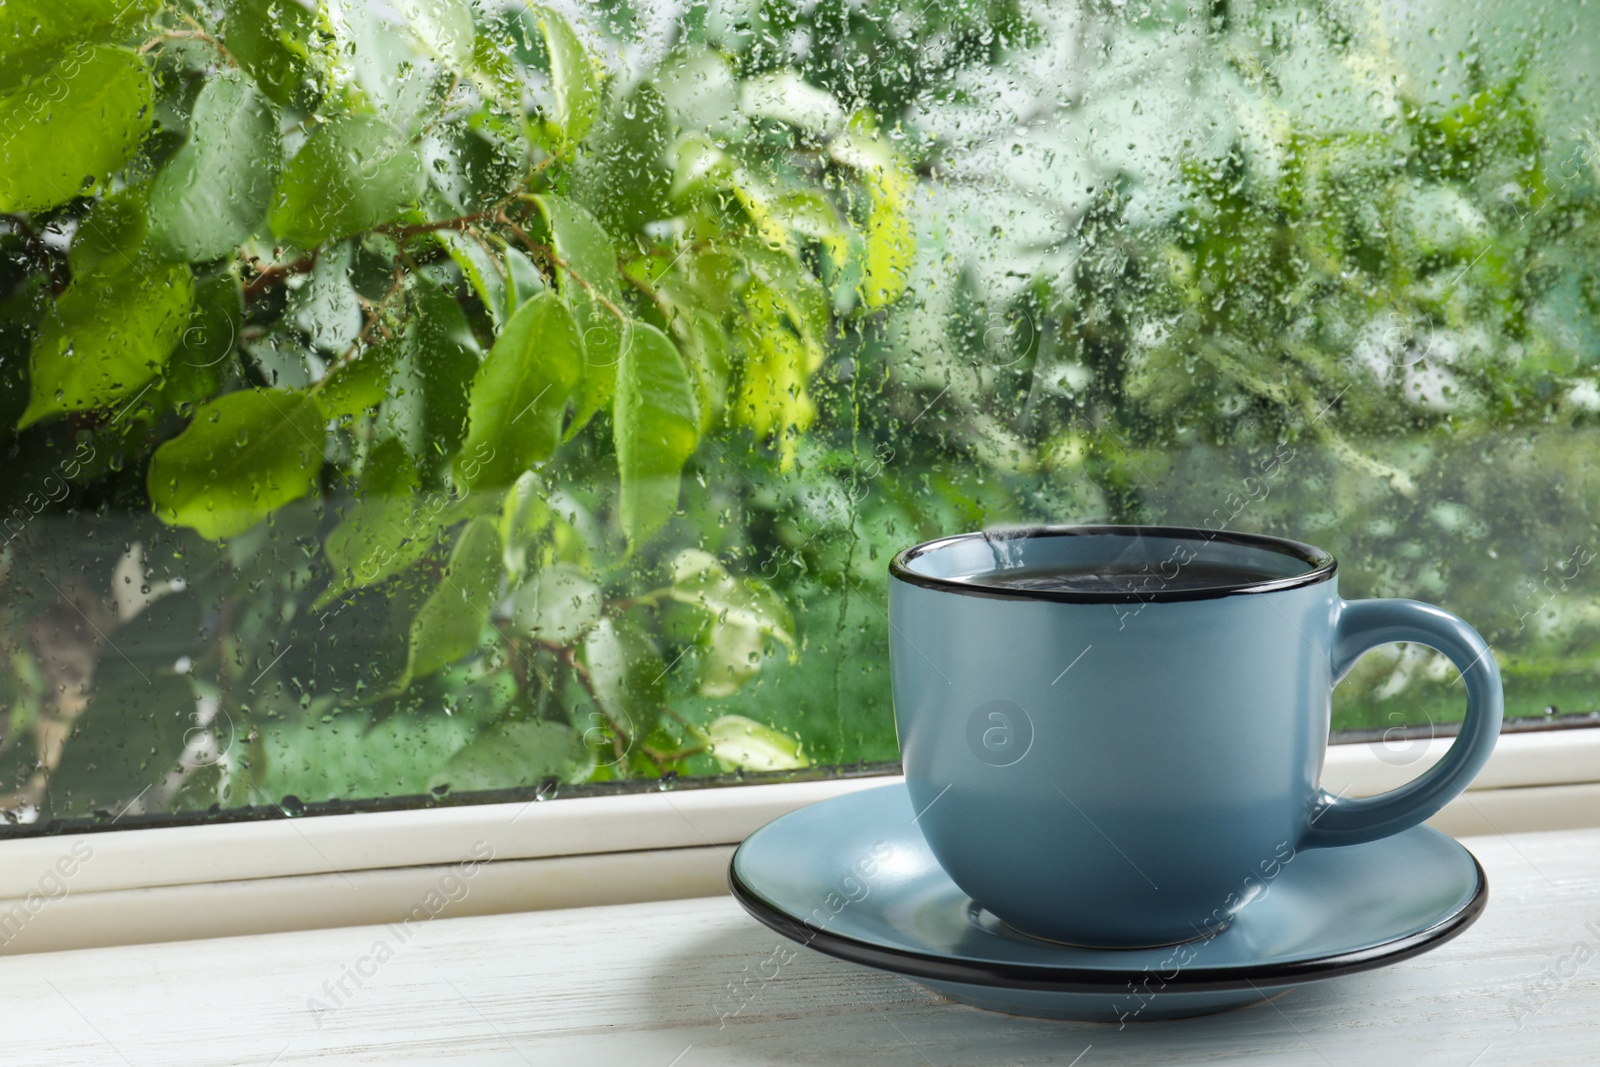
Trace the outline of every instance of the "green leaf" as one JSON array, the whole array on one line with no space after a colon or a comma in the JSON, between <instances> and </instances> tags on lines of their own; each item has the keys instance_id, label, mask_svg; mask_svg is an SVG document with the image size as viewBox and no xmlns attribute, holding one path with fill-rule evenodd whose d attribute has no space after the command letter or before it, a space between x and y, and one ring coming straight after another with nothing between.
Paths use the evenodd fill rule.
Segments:
<instances>
[{"instance_id":1,"label":"green leaf","mask_svg":"<svg viewBox=\"0 0 1600 1067\"><path fill-rule=\"evenodd\" d=\"M486 99L494 102L502 113L516 117L526 126L520 103L523 90L520 66L515 53L516 46L508 32L508 22L496 22L480 28L473 43L473 54L468 70L473 83Z\"/></svg>"},{"instance_id":2,"label":"green leaf","mask_svg":"<svg viewBox=\"0 0 1600 1067\"><path fill-rule=\"evenodd\" d=\"M712 626L702 644L701 655L696 673L696 689L701 695L714 698L725 698L735 694L760 673L765 658L766 638L757 627L726 621Z\"/></svg>"},{"instance_id":3,"label":"green leaf","mask_svg":"<svg viewBox=\"0 0 1600 1067\"><path fill-rule=\"evenodd\" d=\"M90 273L69 286L56 301L55 313L44 321L31 349L31 399L17 426L22 428L55 414L102 408L142 390L161 371L186 327L193 299L193 281L187 265L157 267L142 262L134 268L110 275Z\"/></svg>"},{"instance_id":4,"label":"green leaf","mask_svg":"<svg viewBox=\"0 0 1600 1067\"><path fill-rule=\"evenodd\" d=\"M140 408L149 401L154 411L166 411L184 403L198 403L216 394L233 369L237 341L244 327L243 290L236 275L229 271L196 281L194 304L188 323L167 361L158 387L140 401Z\"/></svg>"},{"instance_id":5,"label":"green leaf","mask_svg":"<svg viewBox=\"0 0 1600 1067\"><path fill-rule=\"evenodd\" d=\"M518 249L507 246L503 251L503 261L509 281L505 294L504 317L508 318L519 307L534 295L549 288L539 269L526 254Z\"/></svg>"},{"instance_id":6,"label":"green leaf","mask_svg":"<svg viewBox=\"0 0 1600 1067\"><path fill-rule=\"evenodd\" d=\"M370 115L352 114L339 117L316 128L286 167L271 200L270 224L273 234L304 248L312 248L329 239L351 235L391 221L420 196L425 178L417 151L392 125Z\"/></svg>"},{"instance_id":7,"label":"green leaf","mask_svg":"<svg viewBox=\"0 0 1600 1067\"><path fill-rule=\"evenodd\" d=\"M730 363L728 342L724 329L716 317L702 309L695 309L688 317L688 339L684 349L685 362L693 379L700 417L700 430L703 435L710 432L723 408L730 380Z\"/></svg>"},{"instance_id":8,"label":"green leaf","mask_svg":"<svg viewBox=\"0 0 1600 1067\"><path fill-rule=\"evenodd\" d=\"M631 343L633 321L620 319L595 301L584 299L578 302L585 308L578 320L583 336L583 363L572 415L564 436L568 440L574 438L593 417L613 402L622 351Z\"/></svg>"},{"instance_id":9,"label":"green leaf","mask_svg":"<svg viewBox=\"0 0 1600 1067\"><path fill-rule=\"evenodd\" d=\"M506 493L501 510L499 525L503 546L503 558L509 575L520 577L527 568L529 551L536 539L550 527L552 517L546 501L547 493L535 472L529 471L522 474Z\"/></svg>"},{"instance_id":10,"label":"green leaf","mask_svg":"<svg viewBox=\"0 0 1600 1067\"><path fill-rule=\"evenodd\" d=\"M730 164L715 146L686 137L679 140L677 165L679 194L712 192L722 202L731 191L753 224L753 234L739 244L744 257L770 286L791 294L797 303L796 321L813 321L821 311L815 334L820 339L827 324L828 301L816 279L799 264L803 237L821 243L836 266L848 263L852 255L852 234L831 203L819 193L808 190L785 190L776 188L745 167ZM816 289L816 294L804 292L804 288Z\"/></svg>"},{"instance_id":11,"label":"green leaf","mask_svg":"<svg viewBox=\"0 0 1600 1067\"><path fill-rule=\"evenodd\" d=\"M411 625L407 679L427 676L469 655L477 647L482 629L487 625L503 572L499 534L491 518L475 518L463 528L442 574L439 587L427 598Z\"/></svg>"},{"instance_id":12,"label":"green leaf","mask_svg":"<svg viewBox=\"0 0 1600 1067\"><path fill-rule=\"evenodd\" d=\"M441 47L450 52L455 46L443 40L432 42L422 39L398 3L371 3L366 0L318 0L319 33L327 43L322 48L332 84L338 86L343 110L372 112L401 129L409 140L425 128L431 115L437 115L446 64L439 62ZM406 4L417 10L427 4Z\"/></svg>"},{"instance_id":13,"label":"green leaf","mask_svg":"<svg viewBox=\"0 0 1600 1067\"><path fill-rule=\"evenodd\" d=\"M412 329L408 334L410 367L417 371L416 378L426 395L424 455L430 451L440 464L456 450L466 430L469 409L471 381L480 362L479 349L459 302L451 291L423 276L415 284Z\"/></svg>"},{"instance_id":14,"label":"green leaf","mask_svg":"<svg viewBox=\"0 0 1600 1067\"><path fill-rule=\"evenodd\" d=\"M288 295L283 317L297 327L316 348L339 356L348 351L361 334L363 319L360 297L352 283L351 268L353 256L352 241L340 241L323 247L304 282Z\"/></svg>"},{"instance_id":15,"label":"green leaf","mask_svg":"<svg viewBox=\"0 0 1600 1067\"><path fill-rule=\"evenodd\" d=\"M222 39L231 54L264 94L279 104L309 111L320 92L311 62L314 36L317 29L317 15L314 8L291 0L224 0L225 20L222 25Z\"/></svg>"},{"instance_id":16,"label":"green leaf","mask_svg":"<svg viewBox=\"0 0 1600 1067\"><path fill-rule=\"evenodd\" d=\"M464 69L473 58L474 44L474 28L472 10L466 0L390 0L393 9L405 22L413 37L425 51L458 70Z\"/></svg>"},{"instance_id":17,"label":"green leaf","mask_svg":"<svg viewBox=\"0 0 1600 1067\"><path fill-rule=\"evenodd\" d=\"M726 715L712 722L706 732L706 745L711 754L728 768L752 771L772 771L797 769L809 766L811 761L804 756L800 742L768 726L740 715Z\"/></svg>"},{"instance_id":18,"label":"green leaf","mask_svg":"<svg viewBox=\"0 0 1600 1067\"><path fill-rule=\"evenodd\" d=\"M685 549L676 556L672 564L673 583L670 595L674 600L697 607L717 622L748 626L781 642L792 650L796 647L792 617L783 599L758 578L735 579L713 555L698 549Z\"/></svg>"},{"instance_id":19,"label":"green leaf","mask_svg":"<svg viewBox=\"0 0 1600 1067\"><path fill-rule=\"evenodd\" d=\"M314 402L303 393L254 389L227 394L201 407L183 433L159 446L151 459L146 483L157 515L166 524L191 528L216 541L241 533L285 505L308 494L316 486L323 462L324 433L322 417Z\"/></svg>"},{"instance_id":20,"label":"green leaf","mask_svg":"<svg viewBox=\"0 0 1600 1067\"><path fill-rule=\"evenodd\" d=\"M677 139L672 150L672 181L669 194L675 199L697 200L705 193L712 193L732 187L736 166L714 141L701 132L688 132Z\"/></svg>"},{"instance_id":21,"label":"green leaf","mask_svg":"<svg viewBox=\"0 0 1600 1067\"><path fill-rule=\"evenodd\" d=\"M551 86L555 99L554 121L568 154L593 126L600 104L600 79L595 62L564 16L547 8L537 8L538 22L544 36L550 62Z\"/></svg>"},{"instance_id":22,"label":"green leaf","mask_svg":"<svg viewBox=\"0 0 1600 1067\"><path fill-rule=\"evenodd\" d=\"M609 236L592 214L571 201L557 195L546 195L537 198L549 228L557 255L568 267L558 283L564 292L571 293L576 301L580 294L592 299L595 292L611 300L620 293L617 275L617 256ZM574 279L582 277L584 284Z\"/></svg>"},{"instance_id":23,"label":"green leaf","mask_svg":"<svg viewBox=\"0 0 1600 1067\"><path fill-rule=\"evenodd\" d=\"M271 106L241 76L224 74L206 83L195 101L189 139L158 173L150 194L149 222L153 246L171 258L202 262L230 254L256 231L266 214L277 173L280 153L277 116Z\"/></svg>"},{"instance_id":24,"label":"green leaf","mask_svg":"<svg viewBox=\"0 0 1600 1067\"><path fill-rule=\"evenodd\" d=\"M807 83L799 73L792 70L777 70L748 79L741 86L741 114L775 119L803 129L816 136L838 134L845 125L845 112L833 95L827 91Z\"/></svg>"},{"instance_id":25,"label":"green leaf","mask_svg":"<svg viewBox=\"0 0 1600 1067\"><path fill-rule=\"evenodd\" d=\"M361 472L361 495L345 511L343 520L324 538L323 549L334 570L333 581L313 606L319 609L343 594L381 582L409 568L436 547L443 532L463 517L454 499L442 492L418 494L419 481L417 469L398 440L388 438L373 445Z\"/></svg>"},{"instance_id":26,"label":"green leaf","mask_svg":"<svg viewBox=\"0 0 1600 1067\"><path fill-rule=\"evenodd\" d=\"M401 441L392 436L381 436L373 442L359 468L360 502L382 497L413 498L420 488L420 475ZM444 503L436 503L433 510L437 510L446 503L459 503L447 494L429 494L439 496Z\"/></svg>"},{"instance_id":27,"label":"green leaf","mask_svg":"<svg viewBox=\"0 0 1600 1067\"><path fill-rule=\"evenodd\" d=\"M425 275L417 275L413 283L410 320L397 353L391 388L379 420L391 426L425 474L424 484L435 484L458 449L466 431L471 383L479 365L478 348L462 310L452 293ZM468 458L480 461L489 457L487 449Z\"/></svg>"},{"instance_id":28,"label":"green leaf","mask_svg":"<svg viewBox=\"0 0 1600 1067\"><path fill-rule=\"evenodd\" d=\"M684 255L664 275L658 270L657 287L667 294L682 308L699 308L721 318L731 315L736 318L743 312L740 299L740 291L749 272L747 259L737 254L722 241L713 246L686 249Z\"/></svg>"},{"instance_id":29,"label":"green leaf","mask_svg":"<svg viewBox=\"0 0 1600 1067\"><path fill-rule=\"evenodd\" d=\"M667 667L655 646L641 629L626 617L601 619L588 633L584 641L583 656L591 682L593 695L606 718L618 727L627 740L629 752L640 739L649 736L660 716L664 702Z\"/></svg>"},{"instance_id":30,"label":"green leaf","mask_svg":"<svg viewBox=\"0 0 1600 1067\"><path fill-rule=\"evenodd\" d=\"M323 548L335 571L335 579L313 605L318 609L347 593L379 583L409 568L435 547L439 535L455 515L443 494L434 494L418 500L410 496L372 495L365 496L350 508L344 520L327 535Z\"/></svg>"},{"instance_id":31,"label":"green leaf","mask_svg":"<svg viewBox=\"0 0 1600 1067\"><path fill-rule=\"evenodd\" d=\"M91 274L114 276L138 267L146 271L149 265L139 261L148 258L145 246L148 231L147 218L147 185L132 186L109 193L97 199L74 236L68 257L73 279L80 280Z\"/></svg>"},{"instance_id":32,"label":"green leaf","mask_svg":"<svg viewBox=\"0 0 1600 1067\"><path fill-rule=\"evenodd\" d=\"M460 198L464 211L488 210L503 199L521 191L530 150L531 128L518 107L505 112L490 109L486 104L454 127L455 135L439 139L454 158L446 161L430 159L434 174L440 178L440 187L453 190L449 195Z\"/></svg>"},{"instance_id":33,"label":"green leaf","mask_svg":"<svg viewBox=\"0 0 1600 1067\"><path fill-rule=\"evenodd\" d=\"M867 308L875 310L889 305L904 291L916 249L909 214L917 180L903 159L874 130L868 116L861 115L852 120L850 132L832 141L829 151L836 160L856 169L864 181L868 198L861 297Z\"/></svg>"},{"instance_id":34,"label":"green leaf","mask_svg":"<svg viewBox=\"0 0 1600 1067\"><path fill-rule=\"evenodd\" d=\"M616 252L605 230L586 210L563 198L549 194L538 199L557 255L568 267L558 276L558 284L583 336L584 362L575 411L566 433L568 439L576 435L593 415L610 404L615 391L618 366L631 324L621 322L601 299L619 307L620 297Z\"/></svg>"},{"instance_id":35,"label":"green leaf","mask_svg":"<svg viewBox=\"0 0 1600 1067\"><path fill-rule=\"evenodd\" d=\"M631 545L642 541L667 521L678 505L682 467L698 446L699 420L692 386L679 354L668 338L654 327L639 322L633 329L630 343L621 355L614 415L616 453L621 483L620 518Z\"/></svg>"},{"instance_id":36,"label":"green leaf","mask_svg":"<svg viewBox=\"0 0 1600 1067\"><path fill-rule=\"evenodd\" d=\"M387 341L367 348L334 368L312 395L327 420L357 416L380 404L385 399L396 356L397 342Z\"/></svg>"},{"instance_id":37,"label":"green leaf","mask_svg":"<svg viewBox=\"0 0 1600 1067\"><path fill-rule=\"evenodd\" d=\"M587 761L577 737L570 726L547 721L501 723L491 726L455 755L431 781L431 788L449 787L454 792L507 788L539 784L551 776L570 781Z\"/></svg>"},{"instance_id":38,"label":"green leaf","mask_svg":"<svg viewBox=\"0 0 1600 1067\"><path fill-rule=\"evenodd\" d=\"M827 294L819 280L800 263L797 254L772 250L756 242L746 241L738 249L752 272L765 286L750 289L746 297L746 304L759 304L762 311L784 316L804 341L808 350L807 362L809 371L818 370L824 357L823 342L828 337L831 321L831 310Z\"/></svg>"},{"instance_id":39,"label":"green leaf","mask_svg":"<svg viewBox=\"0 0 1600 1067\"><path fill-rule=\"evenodd\" d=\"M547 291L530 299L512 316L477 371L471 390L467 436L454 468L460 483L474 488L511 485L525 470L550 458L560 442L560 417L582 370L581 340L571 314L556 294Z\"/></svg>"},{"instance_id":40,"label":"green leaf","mask_svg":"<svg viewBox=\"0 0 1600 1067\"><path fill-rule=\"evenodd\" d=\"M844 264L849 257L850 248L848 229L831 203L819 193L807 191L795 191L779 195L769 206L774 218L789 231L815 240L823 244L836 264Z\"/></svg>"},{"instance_id":41,"label":"green leaf","mask_svg":"<svg viewBox=\"0 0 1600 1067\"><path fill-rule=\"evenodd\" d=\"M466 234L447 230L439 232L436 236L476 293L497 334L509 316L508 301L510 287L505 266L481 242Z\"/></svg>"},{"instance_id":42,"label":"green leaf","mask_svg":"<svg viewBox=\"0 0 1600 1067\"><path fill-rule=\"evenodd\" d=\"M662 93L648 82L642 82L611 106L607 121L590 138L582 154L574 161L570 190L573 197L582 202L613 232L632 233L650 222L673 214L669 202L672 170L666 154L674 136L671 121Z\"/></svg>"},{"instance_id":43,"label":"green leaf","mask_svg":"<svg viewBox=\"0 0 1600 1067\"><path fill-rule=\"evenodd\" d=\"M764 582L756 578L735 579L713 555L694 548L680 552L672 564L673 583L670 594L673 600L698 608L707 618L697 676L697 689L703 696L729 697L759 673L764 662L766 638L771 637L789 647L791 662L797 657L793 621L786 603Z\"/></svg>"},{"instance_id":44,"label":"green leaf","mask_svg":"<svg viewBox=\"0 0 1600 1067\"><path fill-rule=\"evenodd\" d=\"M758 295L737 330L744 357L734 415L761 437L771 439L779 449L781 470L791 470L798 452L799 434L810 426L816 410L806 391L809 356L805 344L779 320L771 297Z\"/></svg>"},{"instance_id":45,"label":"green leaf","mask_svg":"<svg viewBox=\"0 0 1600 1067\"><path fill-rule=\"evenodd\" d=\"M583 638L601 619L602 598L600 588L582 571L571 564L558 562L533 575L512 595L512 619L518 630L539 640L570 646Z\"/></svg>"},{"instance_id":46,"label":"green leaf","mask_svg":"<svg viewBox=\"0 0 1600 1067\"><path fill-rule=\"evenodd\" d=\"M152 126L154 85L142 58L126 49L97 46L80 59L75 53L47 78L23 85L0 99L0 212L35 211L54 207L101 184L131 159Z\"/></svg>"},{"instance_id":47,"label":"green leaf","mask_svg":"<svg viewBox=\"0 0 1600 1067\"><path fill-rule=\"evenodd\" d=\"M5 91L28 78L42 76L46 83L53 77L66 78L72 66L83 59L90 44L125 36L135 31L160 5L159 0L9 0L0 6L0 91ZM58 87L44 85L45 94L60 98Z\"/></svg>"},{"instance_id":48,"label":"green leaf","mask_svg":"<svg viewBox=\"0 0 1600 1067\"><path fill-rule=\"evenodd\" d=\"M908 212L916 181L902 168L885 168L868 174L867 185L870 201L865 238L865 259L861 289L866 307L876 310L892 303L904 292L915 253L915 244Z\"/></svg>"}]
</instances>

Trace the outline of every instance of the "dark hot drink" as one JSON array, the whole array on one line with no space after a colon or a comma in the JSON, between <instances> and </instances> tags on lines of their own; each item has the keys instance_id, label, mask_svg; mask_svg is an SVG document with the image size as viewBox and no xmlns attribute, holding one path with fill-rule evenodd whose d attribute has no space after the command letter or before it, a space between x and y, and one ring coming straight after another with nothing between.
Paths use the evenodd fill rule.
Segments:
<instances>
[{"instance_id":1,"label":"dark hot drink","mask_svg":"<svg viewBox=\"0 0 1600 1067\"><path fill-rule=\"evenodd\" d=\"M997 588L1072 593L1133 593L1221 588L1273 580L1281 576L1260 569L1194 559L1183 565L1172 562L1161 564L1108 564L1023 568L975 574L962 580L969 584Z\"/></svg>"}]
</instances>

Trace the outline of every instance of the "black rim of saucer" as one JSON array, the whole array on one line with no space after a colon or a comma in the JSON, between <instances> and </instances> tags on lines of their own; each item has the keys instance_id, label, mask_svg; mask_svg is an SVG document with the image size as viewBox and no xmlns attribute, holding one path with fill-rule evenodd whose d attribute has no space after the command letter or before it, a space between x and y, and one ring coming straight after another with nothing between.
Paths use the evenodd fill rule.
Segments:
<instances>
[{"instance_id":1,"label":"black rim of saucer","mask_svg":"<svg viewBox=\"0 0 1600 1067\"><path fill-rule=\"evenodd\" d=\"M742 882L735 868L738 851L729 866L728 880L733 896L753 917L783 936L827 955L917 979L980 986L1045 992L1116 995L1152 995L1164 992L1224 992L1299 984L1361 972L1403 961L1449 941L1475 922L1486 906L1488 895L1487 877L1474 855L1461 846L1473 863L1476 879L1475 891L1463 906L1422 931L1351 952L1271 964L1187 969L1181 966L1170 977L1151 968L1116 970L965 960L880 946L830 932L792 916Z\"/></svg>"},{"instance_id":2,"label":"black rim of saucer","mask_svg":"<svg viewBox=\"0 0 1600 1067\"><path fill-rule=\"evenodd\" d=\"M1049 601L1067 603L1142 603L1205 600L1237 595L1268 593L1316 584L1331 579L1337 571L1336 559L1326 551L1298 541L1268 535L1172 526L1107 525L1059 526L1038 525L952 535L906 548L890 559L890 577L926 589L994 599ZM1304 573L1260 581L1203 588L1165 589L1158 587L1126 592L1045 590L986 585L918 573L909 565L920 557L965 541L996 541L1065 536L1144 536L1237 545L1289 556L1308 565Z\"/></svg>"}]
</instances>

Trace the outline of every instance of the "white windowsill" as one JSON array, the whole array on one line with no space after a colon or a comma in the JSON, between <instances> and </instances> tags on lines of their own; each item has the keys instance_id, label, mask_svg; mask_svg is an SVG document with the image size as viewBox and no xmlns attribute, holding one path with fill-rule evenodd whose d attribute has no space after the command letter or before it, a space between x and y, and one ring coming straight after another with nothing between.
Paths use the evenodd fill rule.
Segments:
<instances>
[{"instance_id":1,"label":"white windowsill","mask_svg":"<svg viewBox=\"0 0 1600 1067\"><path fill-rule=\"evenodd\" d=\"M726 861L737 841L776 816L823 798L896 780L876 777L426 809L20 839L0 844L0 954L394 921L431 899L454 916L699 896L723 891ZM1600 728L1506 735L1472 789L1432 821L1452 834L1494 834L1600 825ZM1323 778L1325 788L1353 795L1371 794L1412 778L1443 755L1450 739L1437 739L1406 750L1365 743L1330 747ZM442 878L460 878L464 861L471 869L470 892L438 894Z\"/></svg>"},{"instance_id":2,"label":"white windowsill","mask_svg":"<svg viewBox=\"0 0 1600 1067\"><path fill-rule=\"evenodd\" d=\"M1270 1003L1192 1020L1118 1026L1025 1019L953 1004L900 976L845 962L788 943L747 915L728 896L386 925L357 926L178 944L151 944L0 959L7 996L6 1062L52 1065L161 1064L170 1067L352 1063L725 1067L835 1064L892 1067L953 1067L1252 1064L1264 1067L1344 1067L1393 1063L1450 1066L1593 1064L1600 1044L1600 967L1590 958L1600 941L1593 905L1600 888L1600 830L1471 837L1465 841L1487 872L1492 896L1483 917L1460 937L1413 959L1293 991Z\"/></svg>"}]
</instances>

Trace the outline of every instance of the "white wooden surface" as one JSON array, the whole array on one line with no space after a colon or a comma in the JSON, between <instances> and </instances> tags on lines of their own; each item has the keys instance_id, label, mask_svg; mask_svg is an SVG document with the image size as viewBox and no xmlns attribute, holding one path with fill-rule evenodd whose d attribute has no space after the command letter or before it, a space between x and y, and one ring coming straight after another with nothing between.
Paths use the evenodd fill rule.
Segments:
<instances>
[{"instance_id":1,"label":"white wooden surface","mask_svg":"<svg viewBox=\"0 0 1600 1067\"><path fill-rule=\"evenodd\" d=\"M27 955L0 959L4 997L0 1060L4 1064L256 1065L342 1062L678 1067L712 1064L926 1065L969 1064L1273 1064L1479 1067L1600 1062L1600 830L1577 830L1468 839L1489 874L1492 898L1484 918L1457 940L1416 960L1289 994L1270 1004L1201 1019L1127 1026L1043 1022L999 1015L945 1002L907 980L800 950L787 965L762 967L779 941L726 897L423 921L404 939L391 927L359 927ZM317 1015L312 997L332 1009Z\"/></svg>"}]
</instances>

